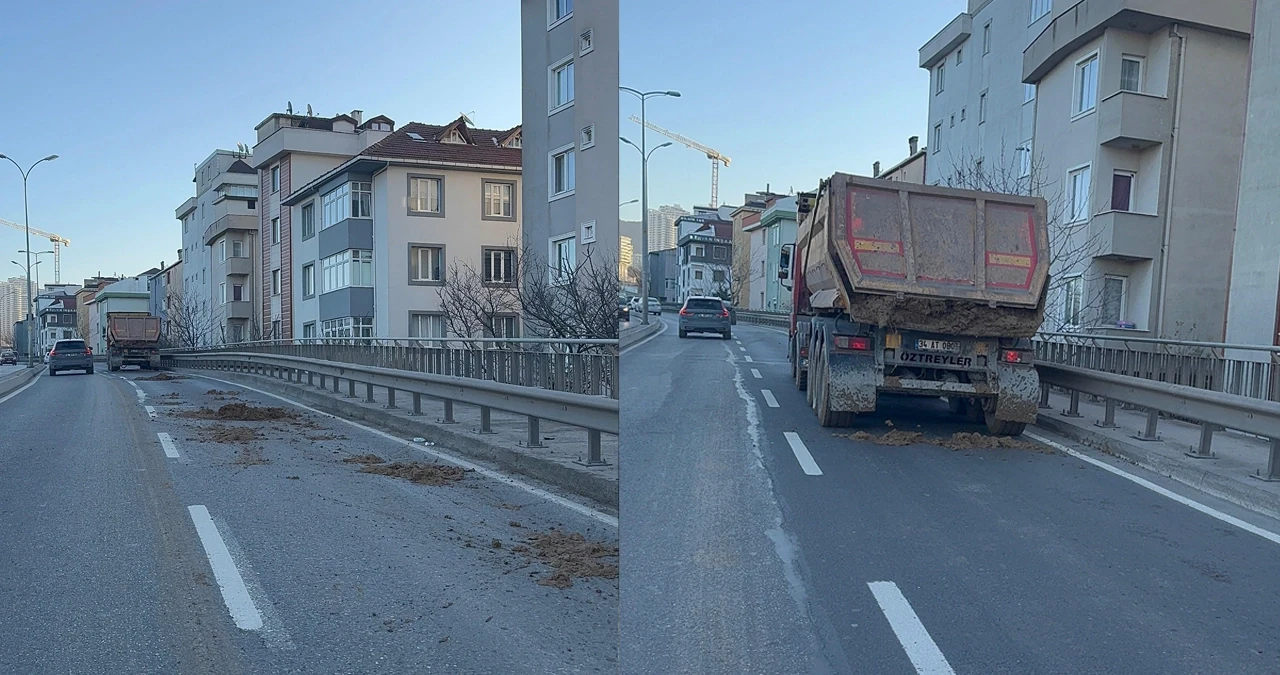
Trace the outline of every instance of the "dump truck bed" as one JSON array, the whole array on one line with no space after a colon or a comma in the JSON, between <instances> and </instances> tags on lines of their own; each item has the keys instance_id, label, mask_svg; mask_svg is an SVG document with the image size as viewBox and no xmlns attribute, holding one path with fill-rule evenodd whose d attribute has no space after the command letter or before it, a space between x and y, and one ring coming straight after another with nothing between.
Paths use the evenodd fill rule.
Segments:
<instances>
[{"instance_id":1,"label":"dump truck bed","mask_svg":"<svg viewBox=\"0 0 1280 675\"><path fill-rule=\"evenodd\" d=\"M957 335L1031 336L1041 324L1050 263L1044 199L964 190L836 174L823 188L814 209L801 225L797 242L804 248L804 279L813 309L844 309L855 321Z\"/></svg>"},{"instance_id":2,"label":"dump truck bed","mask_svg":"<svg viewBox=\"0 0 1280 675\"><path fill-rule=\"evenodd\" d=\"M160 321L159 317L143 314L136 315L108 315L108 335L111 342L116 343L139 342L158 342L160 335Z\"/></svg>"}]
</instances>

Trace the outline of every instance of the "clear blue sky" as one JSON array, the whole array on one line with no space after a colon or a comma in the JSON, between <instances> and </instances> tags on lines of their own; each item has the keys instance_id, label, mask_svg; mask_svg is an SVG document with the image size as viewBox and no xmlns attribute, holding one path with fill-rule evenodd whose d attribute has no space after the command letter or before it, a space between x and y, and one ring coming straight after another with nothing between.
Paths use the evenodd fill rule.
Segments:
<instances>
[{"instance_id":1,"label":"clear blue sky","mask_svg":"<svg viewBox=\"0 0 1280 675\"><path fill-rule=\"evenodd\" d=\"M513 0L348 1L187 3L158 0L127 2L72 1L5 3L0 51L0 86L5 124L0 125L0 151L26 165L52 153L61 157L39 166L30 175L31 226L67 236L73 243L63 254L62 282L77 282L98 272L132 274L175 260L181 234L173 210L194 192L193 167L218 148L233 149L237 142L256 143L254 126L291 100L296 111L310 103L319 115L363 109L366 116L385 113L397 122L447 122L468 111L479 126L505 129L520 123L519 9ZM21 179L15 167L0 159L0 219L23 222ZM23 232L0 226L0 277L22 274L10 262L24 246ZM52 281L52 258L41 266L40 282ZM33 241L33 250L48 249L47 242Z\"/></svg>"},{"instance_id":2,"label":"clear blue sky","mask_svg":"<svg viewBox=\"0 0 1280 675\"><path fill-rule=\"evenodd\" d=\"M908 156L908 136L917 135L926 144L928 73L918 67L918 49L966 7L965 0L912 0L908 2L876 2L805 0L783 3L754 0L621 0L621 84L644 90L677 89L683 97L649 99L648 120L728 155L733 165L720 171L720 202L738 205L744 193L771 187L776 193L815 188L819 179L839 170L870 175L872 163L879 160L886 168ZM677 203L687 208L710 200L710 162L701 154L678 144L657 151L650 162L650 205ZM639 153L623 145L621 202L640 197ZM622 134L638 143L640 126L625 119L640 110L634 97L622 98ZM622 218L639 221L639 204L622 208ZM650 133L650 146L665 139Z\"/></svg>"}]
</instances>

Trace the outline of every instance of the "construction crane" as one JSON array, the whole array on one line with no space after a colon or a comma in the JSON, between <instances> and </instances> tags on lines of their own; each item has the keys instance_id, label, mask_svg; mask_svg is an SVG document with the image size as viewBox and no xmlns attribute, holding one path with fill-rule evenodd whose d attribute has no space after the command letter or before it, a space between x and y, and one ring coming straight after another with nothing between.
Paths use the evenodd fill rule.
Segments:
<instances>
[{"instance_id":1,"label":"construction crane","mask_svg":"<svg viewBox=\"0 0 1280 675\"><path fill-rule=\"evenodd\" d=\"M54 259L55 264L54 273L55 277L54 284L60 283L60 252L61 246L70 246L70 240L60 235L54 234L33 228L30 228L30 233L46 238L51 241L53 245ZM19 230L25 231L27 228L20 224L5 220L0 218L0 225L4 225Z\"/></svg>"},{"instance_id":2,"label":"construction crane","mask_svg":"<svg viewBox=\"0 0 1280 675\"><path fill-rule=\"evenodd\" d=\"M718 173L720 164L728 167L731 161L729 157L715 150L674 132L669 131L650 122L644 121L633 115L629 119L634 122L665 136L690 148L703 152L711 162L712 173L711 186L711 207L717 209L720 205L718 199Z\"/></svg>"}]
</instances>

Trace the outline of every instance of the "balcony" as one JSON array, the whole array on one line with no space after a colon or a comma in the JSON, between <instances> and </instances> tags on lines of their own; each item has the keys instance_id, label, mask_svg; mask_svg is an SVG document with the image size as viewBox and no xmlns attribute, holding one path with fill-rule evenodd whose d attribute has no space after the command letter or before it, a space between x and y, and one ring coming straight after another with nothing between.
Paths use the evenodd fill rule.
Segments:
<instances>
[{"instance_id":1,"label":"balcony","mask_svg":"<svg viewBox=\"0 0 1280 675\"><path fill-rule=\"evenodd\" d=\"M970 37L972 30L972 14L962 13L944 28L919 50L919 64L921 68L930 69L949 54L958 46Z\"/></svg>"},{"instance_id":2,"label":"balcony","mask_svg":"<svg viewBox=\"0 0 1280 675\"><path fill-rule=\"evenodd\" d=\"M248 257L229 257L225 262L226 269L225 274L228 276L248 276L252 274L254 268L252 259Z\"/></svg>"},{"instance_id":3,"label":"balcony","mask_svg":"<svg viewBox=\"0 0 1280 675\"><path fill-rule=\"evenodd\" d=\"M1114 260L1126 262L1155 259L1158 255L1161 247L1162 231L1161 221L1159 216L1121 211L1110 211L1094 216L1090 223L1090 243L1093 258Z\"/></svg>"},{"instance_id":4,"label":"balcony","mask_svg":"<svg viewBox=\"0 0 1280 675\"><path fill-rule=\"evenodd\" d=\"M1164 142L1171 135L1171 104L1168 98L1133 92L1118 92L1102 100L1098 107L1098 137L1101 145L1121 149L1143 150Z\"/></svg>"},{"instance_id":5,"label":"balcony","mask_svg":"<svg viewBox=\"0 0 1280 675\"><path fill-rule=\"evenodd\" d=\"M258 215L238 214L227 214L212 223L205 231L203 237L203 243L207 246L220 235L229 230L234 230L255 232L259 231L259 219Z\"/></svg>"},{"instance_id":6,"label":"balcony","mask_svg":"<svg viewBox=\"0 0 1280 675\"><path fill-rule=\"evenodd\" d=\"M224 307L227 319L248 319L252 318L252 302L245 300L240 301L229 301L224 304Z\"/></svg>"}]
</instances>

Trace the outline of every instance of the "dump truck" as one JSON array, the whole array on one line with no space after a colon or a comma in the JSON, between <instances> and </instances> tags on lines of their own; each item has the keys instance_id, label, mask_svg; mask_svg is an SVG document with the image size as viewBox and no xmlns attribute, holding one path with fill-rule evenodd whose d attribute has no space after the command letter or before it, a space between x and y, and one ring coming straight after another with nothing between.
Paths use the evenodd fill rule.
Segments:
<instances>
[{"instance_id":1,"label":"dump truck","mask_svg":"<svg viewBox=\"0 0 1280 675\"><path fill-rule=\"evenodd\" d=\"M1039 387L1031 340L1042 323L1048 284L1049 250L1044 199L897 182L836 173L814 192L798 195L799 224L796 243L782 248L779 275L793 292L789 357L796 386L805 391L822 427L850 427L859 413L874 412L881 392L946 398L952 413L965 414L995 435L1018 436L1036 417Z\"/></svg>"},{"instance_id":2,"label":"dump truck","mask_svg":"<svg viewBox=\"0 0 1280 675\"><path fill-rule=\"evenodd\" d=\"M160 344L161 322L160 318L146 313L108 313L106 330L108 367L110 371L117 371L124 365L136 365L142 368L155 370L159 368L160 360L159 348Z\"/></svg>"}]
</instances>

